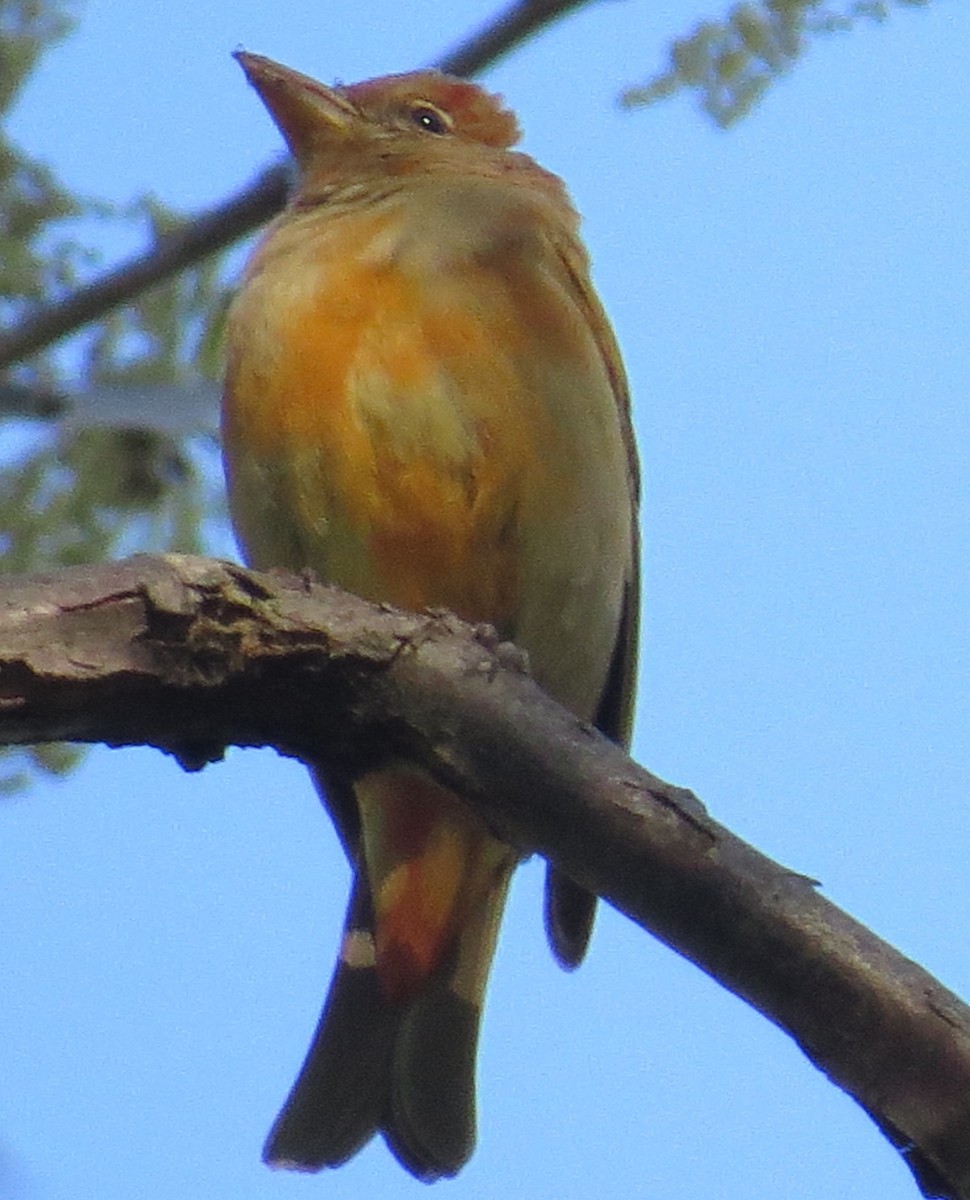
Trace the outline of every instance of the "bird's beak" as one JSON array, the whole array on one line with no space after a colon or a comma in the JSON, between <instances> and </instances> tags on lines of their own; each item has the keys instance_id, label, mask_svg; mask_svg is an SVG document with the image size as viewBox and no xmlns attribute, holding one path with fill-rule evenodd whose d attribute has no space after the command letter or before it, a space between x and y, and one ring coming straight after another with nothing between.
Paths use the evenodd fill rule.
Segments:
<instances>
[{"instance_id":1,"label":"bird's beak","mask_svg":"<svg viewBox=\"0 0 970 1200\"><path fill-rule=\"evenodd\" d=\"M249 81L258 93L284 137L294 157L301 163L318 147L348 134L360 119L360 115L351 103L338 91L268 58L243 51L235 51L234 56L242 67Z\"/></svg>"}]
</instances>

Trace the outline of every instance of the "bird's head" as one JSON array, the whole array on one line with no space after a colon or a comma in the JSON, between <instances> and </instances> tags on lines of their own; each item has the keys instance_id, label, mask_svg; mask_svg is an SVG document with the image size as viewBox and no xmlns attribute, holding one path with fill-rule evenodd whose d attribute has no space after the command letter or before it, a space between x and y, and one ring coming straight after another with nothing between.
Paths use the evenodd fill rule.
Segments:
<instances>
[{"instance_id":1,"label":"bird's head","mask_svg":"<svg viewBox=\"0 0 970 1200\"><path fill-rule=\"evenodd\" d=\"M328 86L268 58L239 50L234 54L278 126L300 168L302 194L328 187L366 186L370 180L438 173L460 173L509 178L519 176L542 188L559 191L560 181L525 155L509 149L520 139L517 119L500 98L467 81L432 70L385 76L350 85Z\"/></svg>"}]
</instances>

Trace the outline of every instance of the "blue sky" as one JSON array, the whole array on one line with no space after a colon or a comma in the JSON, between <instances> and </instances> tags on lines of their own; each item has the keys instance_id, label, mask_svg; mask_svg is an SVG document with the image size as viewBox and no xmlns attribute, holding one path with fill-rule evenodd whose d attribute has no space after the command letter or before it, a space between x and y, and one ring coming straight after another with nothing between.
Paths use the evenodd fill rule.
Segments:
<instances>
[{"instance_id":1,"label":"blue sky","mask_svg":"<svg viewBox=\"0 0 970 1200\"><path fill-rule=\"evenodd\" d=\"M970 12L952 3L895 12L887 25L819 42L750 120L725 135L682 100L632 115L616 107L616 93L660 63L666 40L719 9L631 1L596 5L556 27L486 77L520 113L529 152L565 178L583 215L597 280L631 374L645 480L643 665L635 755L652 770L699 793L716 818L788 866L822 880L826 894L964 996L970 995L968 844L970 840L970 452L966 49ZM241 752L193 777L156 753L95 751L68 782L45 784L0 810L0 1152L11 1195L41 1199L416 1197L421 1191L378 1142L340 1172L309 1178L268 1172L259 1162L260 1143L300 1064L328 980L347 884L336 841L300 767L267 753ZM589 962L570 978L556 970L542 944L539 863L518 873L490 988L480 1059L480 1148L448 1195L573 1200L595 1195L835 1200L851 1194L896 1200L916 1194L907 1171L856 1105L826 1082L786 1037L692 966L611 911L603 911ZM278 135L228 53L240 44L327 79L349 80L429 62L492 12L483 0L411 5L372 0L367 18L317 0L203 0L159 6L89 0L76 35L50 56L11 120L11 132L79 189L120 200L148 190L185 209L205 206L239 186L280 149ZM138 246L112 233L108 261Z\"/></svg>"}]
</instances>

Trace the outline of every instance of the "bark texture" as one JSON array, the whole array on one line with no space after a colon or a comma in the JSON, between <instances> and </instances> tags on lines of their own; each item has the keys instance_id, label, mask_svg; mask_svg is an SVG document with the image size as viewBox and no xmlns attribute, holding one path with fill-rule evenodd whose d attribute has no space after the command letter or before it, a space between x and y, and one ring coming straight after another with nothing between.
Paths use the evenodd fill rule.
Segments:
<instances>
[{"instance_id":1,"label":"bark texture","mask_svg":"<svg viewBox=\"0 0 970 1200\"><path fill-rule=\"evenodd\" d=\"M371 768L386 756L412 758L475 805L506 841L548 857L791 1034L814 1064L865 1108L908 1162L923 1195L970 1200L970 1009L936 980L822 897L813 881L771 861L712 820L693 794L655 777L545 696L529 678L523 656L485 627L469 627L447 613L406 614L294 576L258 574L227 563L184 556L139 558L0 583L0 744L64 740L157 746L193 770L219 758L227 745L273 745L283 754L331 762L347 772Z\"/></svg>"}]
</instances>

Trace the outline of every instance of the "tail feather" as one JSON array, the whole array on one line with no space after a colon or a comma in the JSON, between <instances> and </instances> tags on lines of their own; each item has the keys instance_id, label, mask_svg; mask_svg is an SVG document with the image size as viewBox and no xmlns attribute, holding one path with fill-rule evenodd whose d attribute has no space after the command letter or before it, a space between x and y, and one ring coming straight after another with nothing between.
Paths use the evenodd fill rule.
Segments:
<instances>
[{"instance_id":1,"label":"tail feather","mask_svg":"<svg viewBox=\"0 0 970 1200\"><path fill-rule=\"evenodd\" d=\"M435 980L407 1009L394 1050L389 1100L382 1131L389 1147L402 1164L417 1177L427 1182L457 1173L472 1154L476 1138L475 1065L481 1007L455 994L445 980Z\"/></svg>"},{"instance_id":2,"label":"tail feather","mask_svg":"<svg viewBox=\"0 0 970 1200\"><path fill-rule=\"evenodd\" d=\"M407 1008L394 1049L389 1107L382 1132L389 1147L408 1170L425 1181L455 1175L473 1153L476 1135L476 1063L478 1038L486 985L515 859L506 854L491 861L487 886L442 968Z\"/></svg>"},{"instance_id":3,"label":"tail feather","mask_svg":"<svg viewBox=\"0 0 970 1200\"><path fill-rule=\"evenodd\" d=\"M476 1054L485 983L493 953L513 859L496 868L487 896L460 934L447 958L413 999L395 1004L381 986L375 964L371 903L366 884L358 878L354 885L341 952L324 1009L299 1076L267 1139L263 1158L270 1165L308 1171L342 1165L380 1131L394 1154L417 1178L428 1181L457 1174L474 1150L476 1127L475 1094Z\"/></svg>"},{"instance_id":4,"label":"tail feather","mask_svg":"<svg viewBox=\"0 0 970 1200\"><path fill-rule=\"evenodd\" d=\"M385 998L379 983L374 959L369 896L365 885L356 882L352 891L342 947L324 1008L302 1069L266 1141L262 1158L270 1165L308 1171L341 1165L362 1148L379 1128L384 1110L394 1045L403 1014Z\"/></svg>"}]
</instances>

